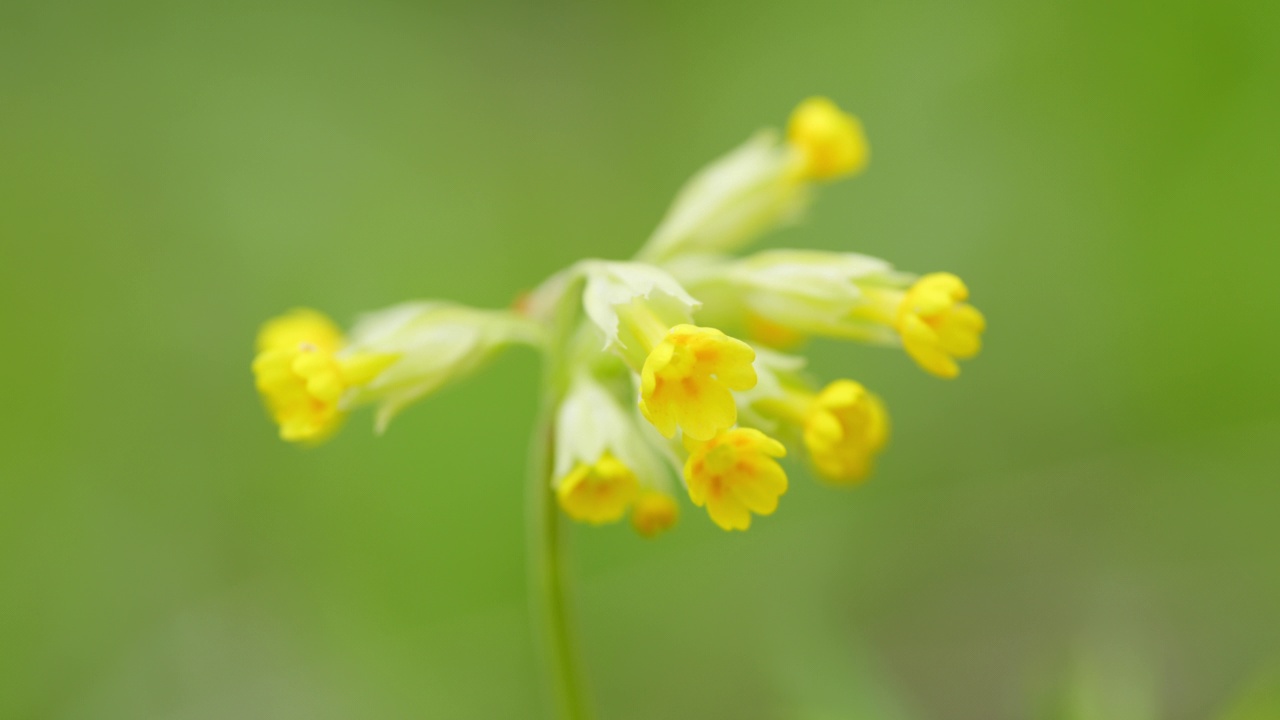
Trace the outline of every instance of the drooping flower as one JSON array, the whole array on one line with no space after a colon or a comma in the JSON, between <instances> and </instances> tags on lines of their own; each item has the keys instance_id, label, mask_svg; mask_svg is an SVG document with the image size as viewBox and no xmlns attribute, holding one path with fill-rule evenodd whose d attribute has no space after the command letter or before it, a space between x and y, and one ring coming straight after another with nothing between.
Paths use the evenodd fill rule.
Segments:
<instances>
[{"instance_id":1,"label":"drooping flower","mask_svg":"<svg viewBox=\"0 0 1280 720\"><path fill-rule=\"evenodd\" d=\"M800 219L810 202L813 182L853 175L865 165L869 151L859 121L824 98L810 98L794 109L785 140L774 131L761 131L742 145L697 173L679 192L669 211L636 257L645 262L666 263L683 256L730 253L737 250L766 233Z\"/></svg>"},{"instance_id":2,"label":"drooping flower","mask_svg":"<svg viewBox=\"0 0 1280 720\"><path fill-rule=\"evenodd\" d=\"M648 356L641 372L641 409L647 419L666 437L673 437L678 426L689 438L708 440L719 431L732 426L737 418L736 404L730 390L749 390L757 382L753 367L754 351L744 343L729 337L718 330L687 325L673 327Z\"/></svg>"},{"instance_id":3,"label":"drooping flower","mask_svg":"<svg viewBox=\"0 0 1280 720\"><path fill-rule=\"evenodd\" d=\"M981 348L981 334L985 328L985 317L975 308L966 302L969 293L964 283L957 276L947 273L934 273L921 278L907 291L898 308L894 324L900 334L905 350L922 368L940 377L953 378L959 374L957 359L973 358Z\"/></svg>"},{"instance_id":4,"label":"drooping flower","mask_svg":"<svg viewBox=\"0 0 1280 720\"><path fill-rule=\"evenodd\" d=\"M754 390L740 397L743 417L756 426L800 441L806 450L812 465L819 475L835 484L854 484L863 480L870 474L876 458L887 442L889 433L888 415L880 398L855 381L844 379L834 381L817 391L802 373L803 358L770 352L761 354L756 363L760 382Z\"/></svg>"},{"instance_id":5,"label":"drooping flower","mask_svg":"<svg viewBox=\"0 0 1280 720\"><path fill-rule=\"evenodd\" d=\"M270 414L279 427L281 438L288 441L312 443L323 441L339 427L345 414L339 404L348 390L369 382L399 357L390 353L358 353L340 354L344 343L340 330L325 315L310 309L300 308L265 323L259 334L257 344L258 352L252 364L258 389Z\"/></svg>"},{"instance_id":6,"label":"drooping flower","mask_svg":"<svg viewBox=\"0 0 1280 720\"><path fill-rule=\"evenodd\" d=\"M940 377L951 378L960 372L955 360L974 357L981 348L980 336L986 325L981 313L967 303L968 289L955 275L936 273L920 277L894 270L888 262L859 254L775 249L740 259L695 259L674 266L678 280L697 293L718 297L717 312L710 313L711 320L728 326L760 327L762 321L768 324L765 340L779 336L779 327L800 335L827 336L884 345L901 345L922 368Z\"/></svg>"},{"instance_id":7,"label":"drooping flower","mask_svg":"<svg viewBox=\"0 0 1280 720\"><path fill-rule=\"evenodd\" d=\"M786 456L786 450L781 443L758 430L750 428L736 428L721 433L707 442L689 438L684 441L689 454L684 469L684 476L691 500L699 507L706 507L712 520L724 530L745 530L750 527L752 513L769 516L776 510L779 497L787 491L787 475L775 459Z\"/></svg>"},{"instance_id":8,"label":"drooping flower","mask_svg":"<svg viewBox=\"0 0 1280 720\"><path fill-rule=\"evenodd\" d=\"M478 310L448 303L422 302L401 305L368 315L358 322L347 339L329 318L311 309L298 309L264 324L259 334L258 353L253 363L256 385L284 440L314 443L325 440L339 427L348 409L365 404L378 404L377 429L382 432L395 414L415 400L473 371L501 347L518 342L538 345L541 331L512 313Z\"/></svg>"},{"instance_id":9,"label":"drooping flower","mask_svg":"<svg viewBox=\"0 0 1280 720\"><path fill-rule=\"evenodd\" d=\"M651 493L665 494L670 485L669 466L660 449L647 440L633 409L623 408L616 394L590 373L581 372L574 379L556 414L553 484L562 509L573 518L594 524L610 523L621 519L632 506Z\"/></svg>"},{"instance_id":10,"label":"drooping flower","mask_svg":"<svg viewBox=\"0 0 1280 720\"><path fill-rule=\"evenodd\" d=\"M882 401L858 383L850 380L836 380L811 398L803 419L803 442L818 472L831 481L843 484L851 484L864 480L871 471L875 459L887 442L889 434L889 420Z\"/></svg>"},{"instance_id":11,"label":"drooping flower","mask_svg":"<svg viewBox=\"0 0 1280 720\"><path fill-rule=\"evenodd\" d=\"M671 276L655 268L634 263L598 263L589 268L584 295L586 313L606 337L606 349L612 349L640 375L639 405L645 417L668 439L680 429L692 438L706 440L735 423L737 410L731 391L747 390L755 384L754 351L747 345L716 329L691 325L687 320L698 305Z\"/></svg>"}]
</instances>

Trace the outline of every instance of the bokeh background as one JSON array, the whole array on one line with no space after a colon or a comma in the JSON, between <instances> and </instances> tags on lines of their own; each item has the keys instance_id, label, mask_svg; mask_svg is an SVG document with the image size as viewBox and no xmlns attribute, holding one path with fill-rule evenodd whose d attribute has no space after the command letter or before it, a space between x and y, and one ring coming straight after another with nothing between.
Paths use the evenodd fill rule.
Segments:
<instances>
[{"instance_id":1,"label":"bokeh background","mask_svg":"<svg viewBox=\"0 0 1280 720\"><path fill-rule=\"evenodd\" d=\"M986 351L955 383L929 378L898 352L818 343L813 352L819 375L858 377L889 401L896 435L874 481L852 492L822 487L797 463L781 510L743 535L722 533L689 504L675 532L644 542L625 526L572 529L585 657L602 718L1132 719L1280 717L1273 683L1280 654L1280 389L1277 373L1280 5L1268 2L714 2L430 4L376 0L94 3L9 1L0 5L0 308L4 410L0 415L0 717L26 719L543 718L525 596L522 473L539 369L533 353L514 350L482 374L410 410L380 439L363 412L329 445L307 451L279 443L254 394L248 367L257 323L293 305L313 305L348 323L360 312L423 296L497 307L580 256L627 257L647 236L684 178L811 94L827 94L863 117L874 153L866 175L825 189L807 223L769 237L767 245L865 251L917 271L952 270L967 279L990 322Z\"/></svg>"}]
</instances>

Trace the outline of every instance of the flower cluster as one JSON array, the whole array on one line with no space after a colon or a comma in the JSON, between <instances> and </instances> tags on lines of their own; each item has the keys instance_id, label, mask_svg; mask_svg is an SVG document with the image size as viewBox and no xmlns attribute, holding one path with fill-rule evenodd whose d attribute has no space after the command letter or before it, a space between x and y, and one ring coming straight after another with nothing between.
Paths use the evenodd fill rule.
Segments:
<instances>
[{"instance_id":1,"label":"flower cluster","mask_svg":"<svg viewBox=\"0 0 1280 720\"><path fill-rule=\"evenodd\" d=\"M869 155L860 122L825 98L812 98L795 108L784 136L764 130L692 177L633 261L583 260L551 277L509 310L481 310L443 302L415 302L374 313L357 322L347 338L322 314L301 308L263 325L252 370L268 410L287 441L314 443L330 436L350 409L363 404L376 404L379 432L405 406L476 369L506 345L529 344L548 358L547 390L555 405L553 491L565 514L592 525L616 522L629 515L637 532L650 537L673 525L678 515L677 478L695 505L725 530L748 529L754 516L771 515L789 484L781 460L789 447L804 453L817 474L836 484L855 484L867 477L889 437L889 420L882 399L856 381L841 378L821 388L804 373L804 358L783 352L814 335L903 348L922 369L943 379L958 376L959 363L978 354L984 321L959 277L942 272L920 276L896 270L884 260L850 253L775 249L744 256L735 254L757 238L803 216L818 186L862 171Z\"/></svg>"}]
</instances>

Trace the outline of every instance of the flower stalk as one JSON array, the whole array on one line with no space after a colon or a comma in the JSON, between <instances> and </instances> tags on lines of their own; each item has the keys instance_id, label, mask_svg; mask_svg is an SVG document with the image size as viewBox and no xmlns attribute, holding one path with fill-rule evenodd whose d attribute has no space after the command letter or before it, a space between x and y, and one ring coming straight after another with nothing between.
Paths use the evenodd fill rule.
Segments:
<instances>
[{"instance_id":1,"label":"flower stalk","mask_svg":"<svg viewBox=\"0 0 1280 720\"><path fill-rule=\"evenodd\" d=\"M579 650L569 595L569 571L567 565L567 542L550 481L553 466L555 404L543 401L530 443L526 493L528 574L531 623L536 635L535 642L541 656L547 700L555 710L552 716L566 720L587 720L592 717L582 673Z\"/></svg>"}]
</instances>

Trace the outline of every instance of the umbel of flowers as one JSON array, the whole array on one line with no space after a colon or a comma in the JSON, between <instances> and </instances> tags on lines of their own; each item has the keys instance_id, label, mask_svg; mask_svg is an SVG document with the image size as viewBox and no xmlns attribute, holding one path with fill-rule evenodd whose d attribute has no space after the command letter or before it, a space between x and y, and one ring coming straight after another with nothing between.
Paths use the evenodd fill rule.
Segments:
<instances>
[{"instance_id":1,"label":"umbel of flowers","mask_svg":"<svg viewBox=\"0 0 1280 720\"><path fill-rule=\"evenodd\" d=\"M949 273L915 275L863 254L777 249L743 256L740 251L765 234L804 216L819 185L854 175L865 167L869 154L860 122L825 98L811 98L794 109L785 135L765 130L700 171L681 190L662 221L632 261L583 260L552 276L510 310L482 310L442 301L413 302L368 314L346 334L316 310L297 309L263 324L253 365L258 390L284 441L313 444L328 439L356 406L374 405L379 433L407 406L474 371L507 346L524 343L545 354L554 415L552 488L565 514L592 525L629 519L640 535L655 536L676 522L681 491L724 530L746 530L754 517L773 514L789 484L783 459L802 454L818 475L836 484L855 484L867 478L889 437L889 419L881 398L855 380L839 378L822 387L805 374L803 357L781 352L814 335L900 348L926 372L942 378L956 378L962 361L978 354L985 319L968 301L968 288Z\"/></svg>"}]
</instances>

